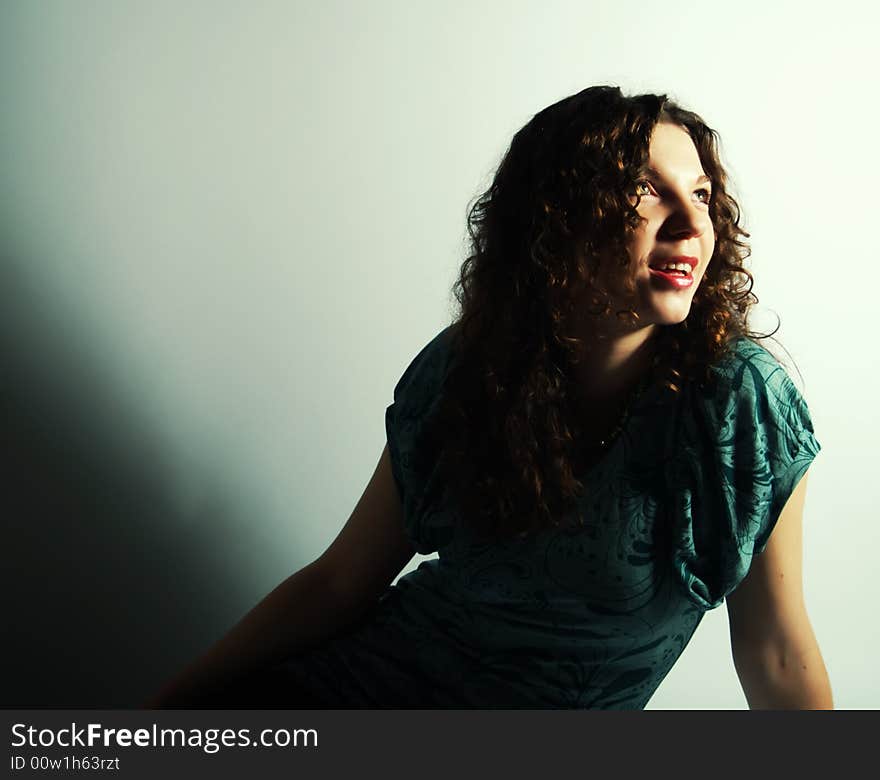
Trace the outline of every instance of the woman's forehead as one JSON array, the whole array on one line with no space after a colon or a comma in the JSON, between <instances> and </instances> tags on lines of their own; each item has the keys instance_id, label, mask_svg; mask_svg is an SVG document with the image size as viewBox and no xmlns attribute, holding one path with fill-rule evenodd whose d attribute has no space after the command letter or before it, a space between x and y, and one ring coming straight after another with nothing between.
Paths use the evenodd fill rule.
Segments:
<instances>
[{"instance_id":1,"label":"woman's forehead","mask_svg":"<svg viewBox=\"0 0 880 780\"><path fill-rule=\"evenodd\" d=\"M687 180L695 183L708 179L697 149L689 133L682 127L668 123L658 123L651 136L645 170L661 178L667 178Z\"/></svg>"}]
</instances>

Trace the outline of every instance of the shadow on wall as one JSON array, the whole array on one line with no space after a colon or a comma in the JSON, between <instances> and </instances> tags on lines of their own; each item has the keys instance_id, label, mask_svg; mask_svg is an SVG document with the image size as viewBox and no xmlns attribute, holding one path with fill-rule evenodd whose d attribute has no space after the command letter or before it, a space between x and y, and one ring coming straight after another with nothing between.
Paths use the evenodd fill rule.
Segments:
<instances>
[{"instance_id":1,"label":"shadow on wall","mask_svg":"<svg viewBox=\"0 0 880 780\"><path fill-rule=\"evenodd\" d=\"M197 510L182 511L174 497L173 464L155 434L102 378L97 359L84 353L69 322L26 279L6 253L0 265L0 365L5 446L2 565L5 581L4 679L0 707L137 707L170 674L230 627L253 602L232 564L240 511L218 488Z\"/></svg>"}]
</instances>

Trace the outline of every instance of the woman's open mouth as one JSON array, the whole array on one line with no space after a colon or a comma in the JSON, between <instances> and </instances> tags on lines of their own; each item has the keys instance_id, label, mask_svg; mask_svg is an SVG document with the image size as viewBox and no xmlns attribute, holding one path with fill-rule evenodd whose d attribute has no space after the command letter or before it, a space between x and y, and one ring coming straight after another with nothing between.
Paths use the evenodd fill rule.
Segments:
<instances>
[{"instance_id":1,"label":"woman's open mouth","mask_svg":"<svg viewBox=\"0 0 880 780\"><path fill-rule=\"evenodd\" d=\"M672 269L662 270L649 266L649 270L652 280L664 289L685 289L690 287L694 282L693 276L691 271L677 270Z\"/></svg>"}]
</instances>

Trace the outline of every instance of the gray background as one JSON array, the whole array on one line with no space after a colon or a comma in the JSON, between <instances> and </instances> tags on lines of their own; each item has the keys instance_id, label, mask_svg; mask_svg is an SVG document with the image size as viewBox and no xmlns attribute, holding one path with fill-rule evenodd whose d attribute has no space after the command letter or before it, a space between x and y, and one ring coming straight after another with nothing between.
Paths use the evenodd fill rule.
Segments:
<instances>
[{"instance_id":1,"label":"gray background","mask_svg":"<svg viewBox=\"0 0 880 780\"><path fill-rule=\"evenodd\" d=\"M877 580L868 572L880 535L869 493L878 439L874 326L876 127L872 5L843 1L818 11L796 3L711 3L457 2L61 2L0 2L0 366L10 465L4 471L4 706L135 706L180 665L210 644L278 582L319 555L342 527L372 473L384 442L384 412L401 371L452 314L451 286L463 256L467 202L485 188L512 134L542 107L591 84L616 83L627 92L666 91L718 128L754 250L750 263L762 307L754 324L770 329L781 316L780 340L794 357L823 449L811 471L805 518L805 592L839 708L877 707L880 682L875 672ZM725 609L711 611L649 708L745 708L730 656Z\"/></svg>"}]
</instances>

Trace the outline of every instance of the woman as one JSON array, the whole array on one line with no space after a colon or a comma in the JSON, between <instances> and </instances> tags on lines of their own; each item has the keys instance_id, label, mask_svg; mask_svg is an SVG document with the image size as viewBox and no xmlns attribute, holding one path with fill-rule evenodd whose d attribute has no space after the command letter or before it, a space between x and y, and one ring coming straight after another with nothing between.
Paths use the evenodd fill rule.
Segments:
<instances>
[{"instance_id":1,"label":"woman","mask_svg":"<svg viewBox=\"0 0 880 780\"><path fill-rule=\"evenodd\" d=\"M544 109L516 134L491 186L470 212L472 248L455 288L462 313L417 355L399 381L386 416L388 441L371 480L345 527L323 555L280 585L224 638L150 702L157 706L504 708L643 708L683 650L706 611L727 601L735 666L750 708L831 708L830 684L804 605L801 581L801 528L808 467L819 450L807 406L785 371L746 328L753 278L742 264L748 252L712 130L698 117L659 95L625 96L615 87L592 87ZM440 554L389 586L415 552Z\"/></svg>"}]
</instances>

